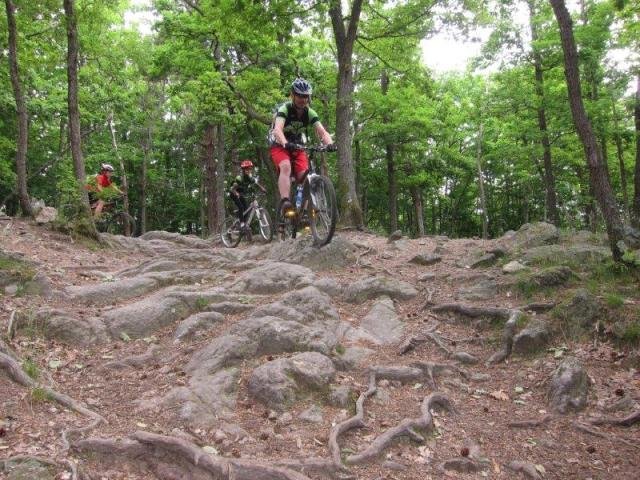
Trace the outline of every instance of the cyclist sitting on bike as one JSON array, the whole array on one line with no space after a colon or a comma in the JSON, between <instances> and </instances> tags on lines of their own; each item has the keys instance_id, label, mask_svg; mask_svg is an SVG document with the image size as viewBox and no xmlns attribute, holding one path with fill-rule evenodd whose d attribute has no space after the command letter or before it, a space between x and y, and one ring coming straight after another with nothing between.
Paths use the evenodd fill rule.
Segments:
<instances>
[{"instance_id":1,"label":"cyclist sitting on bike","mask_svg":"<svg viewBox=\"0 0 640 480\"><path fill-rule=\"evenodd\" d=\"M322 125L316 112L309 107L312 91L312 85L303 78L296 78L292 84L290 94L290 100L279 107L276 113L270 137L271 143L270 151L272 160L279 174L278 181L278 187L281 199L280 208L281 215L293 208L292 204L289 198L290 180L292 173L299 184L302 180L309 167L308 159L305 150L295 149L294 144L304 144L306 137L304 130L309 126L313 126L316 134L324 145L334 145L331 136Z\"/></svg>"},{"instance_id":2,"label":"cyclist sitting on bike","mask_svg":"<svg viewBox=\"0 0 640 480\"><path fill-rule=\"evenodd\" d=\"M240 227L245 229L245 221L246 219L244 213L248 208L248 204L245 196L253 193L253 188L255 184L263 193L266 193L266 189L258 183L258 179L252 176L253 164L251 160L243 160L240 165L242 171L241 175L236 176L229 190L229 195L237 207L238 209L238 217L240 221Z\"/></svg>"},{"instance_id":3,"label":"cyclist sitting on bike","mask_svg":"<svg viewBox=\"0 0 640 480\"><path fill-rule=\"evenodd\" d=\"M93 214L96 218L100 216L105 204L110 200L123 193L111 179L114 169L112 165L102 162L100 172L96 175L92 175L88 177L86 187L89 192L90 199L90 203L96 207L93 210Z\"/></svg>"}]
</instances>

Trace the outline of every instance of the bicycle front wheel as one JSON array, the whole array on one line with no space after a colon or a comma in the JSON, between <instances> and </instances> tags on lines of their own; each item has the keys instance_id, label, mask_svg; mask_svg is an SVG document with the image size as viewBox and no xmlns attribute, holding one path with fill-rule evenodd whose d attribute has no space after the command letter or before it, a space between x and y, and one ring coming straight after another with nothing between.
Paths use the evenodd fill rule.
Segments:
<instances>
[{"instance_id":1,"label":"bicycle front wheel","mask_svg":"<svg viewBox=\"0 0 640 480\"><path fill-rule=\"evenodd\" d=\"M224 245L229 248L233 248L237 246L241 239L241 233L240 228L239 221L236 217L230 216L225 219L221 232L221 239Z\"/></svg>"},{"instance_id":2,"label":"bicycle front wheel","mask_svg":"<svg viewBox=\"0 0 640 480\"><path fill-rule=\"evenodd\" d=\"M257 214L259 225L259 229L261 237L267 242L271 241L273 237L273 230L271 220L269 214L267 210L263 208L259 208Z\"/></svg>"},{"instance_id":3,"label":"bicycle front wheel","mask_svg":"<svg viewBox=\"0 0 640 480\"><path fill-rule=\"evenodd\" d=\"M318 175L310 179L309 190L309 201L307 205L307 212L311 229L312 235L314 239L314 245L320 247L328 244L331 240L334 234L337 220L337 202L334 188L330 179L322 175Z\"/></svg>"}]
</instances>

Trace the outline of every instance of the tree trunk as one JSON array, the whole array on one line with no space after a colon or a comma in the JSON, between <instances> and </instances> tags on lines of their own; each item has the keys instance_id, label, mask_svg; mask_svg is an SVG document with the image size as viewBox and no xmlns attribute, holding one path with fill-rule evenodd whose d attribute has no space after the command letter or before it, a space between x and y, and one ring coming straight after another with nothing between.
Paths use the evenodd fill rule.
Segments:
<instances>
[{"instance_id":1,"label":"tree trunk","mask_svg":"<svg viewBox=\"0 0 640 480\"><path fill-rule=\"evenodd\" d=\"M78 102L78 51L79 47L78 42L77 27L74 6L74 0L63 0L66 19L67 39L68 43L67 50L68 103L68 120L70 144L75 176L78 183L78 187L82 204L87 217L91 217L91 213L87 191L84 187L86 180L86 175L81 143L80 116ZM88 232L92 237L99 238L94 226L92 230Z\"/></svg>"},{"instance_id":2,"label":"tree trunk","mask_svg":"<svg viewBox=\"0 0 640 480\"><path fill-rule=\"evenodd\" d=\"M387 167L388 196L389 218L389 232L395 232L398 228L398 207L397 194L398 196L394 159L394 146L391 142L387 141L385 147L385 155ZM387 95L389 84L389 78L386 70L383 70L381 77L381 92L383 96ZM383 125L389 123L388 115L383 115Z\"/></svg>"},{"instance_id":3,"label":"tree trunk","mask_svg":"<svg viewBox=\"0 0 640 480\"><path fill-rule=\"evenodd\" d=\"M222 123L216 125L215 164L215 220L213 233L219 233L225 217L224 192L225 166L225 146L224 127Z\"/></svg>"},{"instance_id":4,"label":"tree trunk","mask_svg":"<svg viewBox=\"0 0 640 480\"><path fill-rule=\"evenodd\" d=\"M576 129L583 145L590 175L590 180L606 225L610 246L614 259L618 261L622 260L622 252L618 244L623 238L623 227L617 208L616 201L606 174L603 160L594 135L593 129L582 102L577 51L573 34L572 21L563 0L550 0L559 25L562 44L564 54L565 74L568 90L569 101Z\"/></svg>"},{"instance_id":5,"label":"tree trunk","mask_svg":"<svg viewBox=\"0 0 640 480\"><path fill-rule=\"evenodd\" d=\"M478 177L478 184L480 199L480 206L482 213L482 238L486 240L488 237L488 218L486 204L486 199L484 185L482 165L482 152L483 130L483 124L480 123L479 133L478 137L477 154L476 160Z\"/></svg>"},{"instance_id":6,"label":"tree trunk","mask_svg":"<svg viewBox=\"0 0 640 480\"><path fill-rule=\"evenodd\" d=\"M640 74L637 75L637 86L635 98L634 116L635 120L636 155L635 160L634 183L634 196L632 214L632 220L634 228L640 228Z\"/></svg>"},{"instance_id":7,"label":"tree trunk","mask_svg":"<svg viewBox=\"0 0 640 480\"><path fill-rule=\"evenodd\" d=\"M111 134L112 142L116 158L118 159L119 165L122 172L122 180L123 202L123 210L127 213L124 224L124 234L128 237L132 235L132 230L128 215L129 211L128 184L124 161L123 160L119 152L115 134L115 129L113 117L113 112L111 112L108 118L108 122Z\"/></svg>"},{"instance_id":8,"label":"tree trunk","mask_svg":"<svg viewBox=\"0 0 640 480\"><path fill-rule=\"evenodd\" d=\"M341 0L331 0L329 11L336 43L338 66L336 114L336 142L338 150L338 193L340 200L342 214L341 221L348 225L353 226L359 229L363 227L362 211L360 206L355 187L355 170L352 158L351 146L352 138L351 130L352 114L353 77L352 62L352 54L363 0L353 0L351 14L346 30L342 15Z\"/></svg>"},{"instance_id":9,"label":"tree trunk","mask_svg":"<svg viewBox=\"0 0 640 480\"><path fill-rule=\"evenodd\" d=\"M148 174L147 172L152 141L152 130L150 124L146 128L146 140L143 141L143 156L141 173L140 184L141 193L140 194L140 236L147 232L147 214L146 203Z\"/></svg>"},{"instance_id":10,"label":"tree trunk","mask_svg":"<svg viewBox=\"0 0 640 480\"><path fill-rule=\"evenodd\" d=\"M12 0L5 0L7 16L9 49L9 61L11 82L15 99L18 127L16 159L17 191L20 205L24 215L32 217L34 213L32 209L27 186L27 165L28 131L28 114L25 99L22 90L20 80L18 63L17 42L17 29L15 19L15 6Z\"/></svg>"},{"instance_id":11,"label":"tree trunk","mask_svg":"<svg viewBox=\"0 0 640 480\"><path fill-rule=\"evenodd\" d=\"M215 231L217 222L216 207L216 180L215 147L216 127L212 124L207 124L204 130L201 145L202 164L204 168L205 179L207 214L207 230L209 235L213 235Z\"/></svg>"},{"instance_id":12,"label":"tree trunk","mask_svg":"<svg viewBox=\"0 0 640 480\"><path fill-rule=\"evenodd\" d=\"M534 45L538 38L538 31L535 22L535 9L533 0L528 0L529 16L532 39L532 46L535 77L535 90L538 101L537 113L538 119L538 125L541 136L541 144L543 148L543 159L544 175L543 179L545 186L545 204L549 220L556 226L560 226L560 221L557 204L555 185L555 180L552 161L551 150L547 126L544 89L544 79L542 67L542 58L536 46Z\"/></svg>"},{"instance_id":13,"label":"tree trunk","mask_svg":"<svg viewBox=\"0 0 640 480\"><path fill-rule=\"evenodd\" d=\"M624 214L627 221L630 216L630 209L628 193L628 185L625 165L624 160L622 140L620 133L618 115L615 106L615 101L612 100L612 111L614 123L614 140L616 147L616 151L620 173L621 187L623 194Z\"/></svg>"},{"instance_id":14,"label":"tree trunk","mask_svg":"<svg viewBox=\"0 0 640 480\"><path fill-rule=\"evenodd\" d=\"M421 188L417 186L411 186L411 194L414 207L415 216L417 231L418 236L421 237L425 235L425 231L424 210L422 194Z\"/></svg>"}]
</instances>

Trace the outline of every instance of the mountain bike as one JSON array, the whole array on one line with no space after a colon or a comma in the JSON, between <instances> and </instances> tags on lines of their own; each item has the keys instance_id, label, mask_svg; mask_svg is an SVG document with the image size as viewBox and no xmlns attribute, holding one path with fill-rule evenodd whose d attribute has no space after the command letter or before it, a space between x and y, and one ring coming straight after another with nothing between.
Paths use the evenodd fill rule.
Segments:
<instances>
[{"instance_id":1,"label":"mountain bike","mask_svg":"<svg viewBox=\"0 0 640 480\"><path fill-rule=\"evenodd\" d=\"M295 144L294 148L310 152L309 159L309 170L305 173L302 181L297 185L294 179L290 198L294 200L294 208L285 212L278 212L279 218L280 238L284 240L297 237L298 228L309 226L313 237L315 246L320 247L329 244L335 232L338 214L335 190L331 180L326 176L319 174L315 164L314 157L316 152L326 152L335 150L325 145L309 146Z\"/></svg>"},{"instance_id":2,"label":"mountain bike","mask_svg":"<svg viewBox=\"0 0 640 480\"><path fill-rule=\"evenodd\" d=\"M120 234L124 234L126 222L128 221L132 235L136 230L136 219L123 209L122 197L115 197L105 203L100 216L95 219L96 228L100 233ZM98 201L91 202L91 210L94 211Z\"/></svg>"},{"instance_id":3,"label":"mountain bike","mask_svg":"<svg viewBox=\"0 0 640 480\"><path fill-rule=\"evenodd\" d=\"M260 235L265 242L270 242L273 237L273 230L270 216L266 208L261 207L256 196L254 198L243 215L246 220L244 228L241 228L239 219L237 214L229 215L226 217L221 231L221 239L224 245L229 248L235 248L244 236L251 242L254 227L258 231Z\"/></svg>"}]
</instances>

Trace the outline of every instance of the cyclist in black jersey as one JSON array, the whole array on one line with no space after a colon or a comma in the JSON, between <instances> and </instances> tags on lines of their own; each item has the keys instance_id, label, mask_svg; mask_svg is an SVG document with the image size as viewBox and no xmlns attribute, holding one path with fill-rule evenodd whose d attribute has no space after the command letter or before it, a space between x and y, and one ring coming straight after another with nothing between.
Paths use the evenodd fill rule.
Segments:
<instances>
[{"instance_id":1,"label":"cyclist in black jersey","mask_svg":"<svg viewBox=\"0 0 640 480\"><path fill-rule=\"evenodd\" d=\"M253 164L251 160L243 160L240 165L242 171L241 175L236 176L229 190L229 195L238 209L238 217L240 221L240 225L241 229L245 227L245 222L244 213L248 207L246 196L252 194L254 186L256 186L264 193L266 193L266 189L258 183L258 179L252 176Z\"/></svg>"},{"instance_id":2,"label":"cyclist in black jersey","mask_svg":"<svg viewBox=\"0 0 640 480\"><path fill-rule=\"evenodd\" d=\"M295 149L292 145L305 143L307 127L312 126L318 138L326 145L333 145L333 141L330 135L322 125L316 112L309 107L312 91L312 85L303 78L296 78L291 87L290 100L282 105L276 113L272 133L272 141L270 151L272 160L279 174L278 181L278 187L281 199L280 211L283 212L292 208L292 204L289 198L290 180L292 174L298 182L302 181L304 173L309 169L308 159L304 150Z\"/></svg>"}]
</instances>

